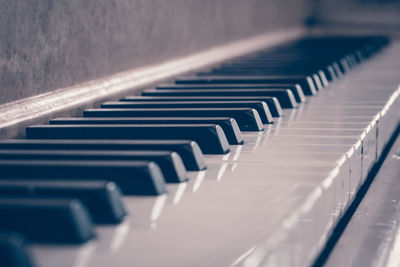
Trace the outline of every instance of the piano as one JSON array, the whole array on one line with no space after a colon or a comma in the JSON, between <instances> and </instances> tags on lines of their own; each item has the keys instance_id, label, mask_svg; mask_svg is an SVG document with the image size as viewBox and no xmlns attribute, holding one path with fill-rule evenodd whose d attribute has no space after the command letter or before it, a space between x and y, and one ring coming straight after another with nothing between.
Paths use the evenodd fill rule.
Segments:
<instances>
[{"instance_id":1,"label":"piano","mask_svg":"<svg viewBox=\"0 0 400 267\"><path fill-rule=\"evenodd\" d=\"M299 29L290 31L263 34L148 67L120 73L82 84L1 105L0 174L0 266L86 267L127 266L323 266L321 259L327 251L335 231L350 213L350 209L360 193L373 178L375 169L385 158L399 132L400 112L400 91L398 73L400 62L400 44L396 38L374 34L343 34Z\"/></svg>"}]
</instances>

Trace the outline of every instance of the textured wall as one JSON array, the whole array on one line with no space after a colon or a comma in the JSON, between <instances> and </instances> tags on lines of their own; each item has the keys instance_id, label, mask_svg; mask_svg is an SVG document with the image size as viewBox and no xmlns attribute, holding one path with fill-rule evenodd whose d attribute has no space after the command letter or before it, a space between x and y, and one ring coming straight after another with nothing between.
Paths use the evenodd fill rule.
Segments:
<instances>
[{"instance_id":1,"label":"textured wall","mask_svg":"<svg viewBox=\"0 0 400 267\"><path fill-rule=\"evenodd\" d=\"M327 25L326 24L355 26L363 28L378 28L383 29L385 28L398 31L400 27L400 0L316 0L315 12L317 23Z\"/></svg>"},{"instance_id":2,"label":"textured wall","mask_svg":"<svg viewBox=\"0 0 400 267\"><path fill-rule=\"evenodd\" d=\"M270 30L274 30L301 23L308 12L308 0L140 0L42 0L38 1L20 0L0 0L0 103L6 102L46 92L124 70L195 51L233 40Z\"/></svg>"}]
</instances>

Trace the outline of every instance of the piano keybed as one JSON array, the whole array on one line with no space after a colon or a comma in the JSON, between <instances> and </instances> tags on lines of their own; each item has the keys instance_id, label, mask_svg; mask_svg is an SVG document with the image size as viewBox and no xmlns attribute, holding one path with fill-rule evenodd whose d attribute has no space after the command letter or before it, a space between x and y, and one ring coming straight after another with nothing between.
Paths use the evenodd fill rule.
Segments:
<instances>
[{"instance_id":1,"label":"piano keybed","mask_svg":"<svg viewBox=\"0 0 400 267\"><path fill-rule=\"evenodd\" d=\"M398 124L400 108L398 82L393 66L398 66L395 56L400 48L397 43L374 55L388 43L384 37L361 38L337 37L333 38L307 38L278 47L230 60L193 76L178 78L174 84L161 84L154 89L144 90L141 96L127 96L120 101L102 103L101 108L86 110L81 118L55 118L48 124L27 127L27 140L0 140L0 210L8 216L0 225L6 238L0 240L0 244L11 244L8 231L22 232L30 242L29 249L39 266L191 266L309 266L318 254L333 228L349 205ZM15 249L16 261L27 262L23 247ZM16 219L30 224L15 224Z\"/></svg>"}]
</instances>

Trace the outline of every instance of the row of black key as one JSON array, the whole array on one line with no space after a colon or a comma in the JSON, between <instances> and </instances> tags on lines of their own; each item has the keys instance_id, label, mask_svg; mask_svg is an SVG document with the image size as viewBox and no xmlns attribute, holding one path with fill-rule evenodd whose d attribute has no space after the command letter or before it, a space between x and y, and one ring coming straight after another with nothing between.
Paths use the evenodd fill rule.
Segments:
<instances>
[{"instance_id":1,"label":"row of black key","mask_svg":"<svg viewBox=\"0 0 400 267\"><path fill-rule=\"evenodd\" d=\"M45 242L80 243L95 237L92 223L119 223L126 214L120 194L147 195L158 195L166 192L166 183L178 183L187 181L187 170L196 171L206 169L202 154L224 154L230 152L230 145L239 145L244 143L241 131L262 131L265 124L273 123L273 117L282 116L282 108L295 108L306 100L305 96L312 96L378 50L387 42L385 38L309 38L269 51L263 51L226 62L205 72L198 73L191 77L177 79L175 84L162 84L151 90L144 90L141 96L128 96L117 102L106 102L98 109L85 110L82 118L59 118L50 121L49 125L27 127L26 140L0 140L0 213L4 219L0 224L0 231L19 231L32 241ZM29 221L28 225L20 222Z\"/></svg>"}]
</instances>

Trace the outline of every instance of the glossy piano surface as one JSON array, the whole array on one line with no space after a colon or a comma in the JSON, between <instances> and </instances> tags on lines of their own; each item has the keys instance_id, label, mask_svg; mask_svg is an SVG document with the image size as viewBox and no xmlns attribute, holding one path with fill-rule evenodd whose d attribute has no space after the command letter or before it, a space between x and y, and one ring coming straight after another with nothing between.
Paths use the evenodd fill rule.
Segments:
<instances>
[{"instance_id":1,"label":"glossy piano surface","mask_svg":"<svg viewBox=\"0 0 400 267\"><path fill-rule=\"evenodd\" d=\"M342 78L319 92L317 97L309 98L295 110L284 109L282 118L274 118L274 124L266 126L263 132L243 132L245 145L232 145L230 153L223 155L205 155L207 169L199 172L189 172L190 180L184 183L167 185L168 194L155 197L124 197L128 215L122 224L115 226L96 226L97 239L80 246L46 245L32 245L31 250L39 266L77 267L136 266L298 266L309 265L323 245L335 224L348 206L372 165L380 154L389 137L397 126L400 116L400 107L398 70L400 66L400 42L394 42L391 46Z\"/></svg>"}]
</instances>

